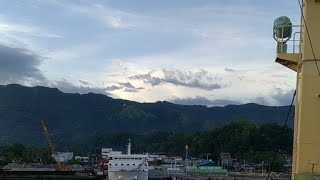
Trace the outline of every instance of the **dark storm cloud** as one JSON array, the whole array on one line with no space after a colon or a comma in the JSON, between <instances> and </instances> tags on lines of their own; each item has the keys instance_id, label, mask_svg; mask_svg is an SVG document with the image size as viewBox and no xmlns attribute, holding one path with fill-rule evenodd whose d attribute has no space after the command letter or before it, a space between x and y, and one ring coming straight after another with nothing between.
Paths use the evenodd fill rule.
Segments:
<instances>
[{"instance_id":1,"label":"dark storm cloud","mask_svg":"<svg viewBox=\"0 0 320 180\"><path fill-rule=\"evenodd\" d=\"M142 80L144 82L153 85L151 86L156 86L160 84L167 83L172 84L178 86L182 86L207 90L212 90L217 89L224 88L226 85L220 82L221 78L214 77L209 75L207 71L203 70L201 70L197 72L186 71L176 70L167 70L163 69L162 71L164 75L163 79L159 77L154 77L152 76L152 72L150 72L146 74L138 74L130 77L130 79Z\"/></svg>"},{"instance_id":2,"label":"dark storm cloud","mask_svg":"<svg viewBox=\"0 0 320 180\"><path fill-rule=\"evenodd\" d=\"M30 51L26 49L20 48L16 48L3 45L0 44L0 83L3 84L12 83L16 83L25 84L29 82L39 82L43 83L46 79L38 68L41 63L41 59Z\"/></svg>"},{"instance_id":3,"label":"dark storm cloud","mask_svg":"<svg viewBox=\"0 0 320 180\"><path fill-rule=\"evenodd\" d=\"M240 102L236 101L221 99L211 100L205 97L199 96L195 96L197 97L178 98L176 98L169 100L167 100L173 103L185 105L204 105L209 107L216 106L223 106L233 104L241 104Z\"/></svg>"}]
</instances>

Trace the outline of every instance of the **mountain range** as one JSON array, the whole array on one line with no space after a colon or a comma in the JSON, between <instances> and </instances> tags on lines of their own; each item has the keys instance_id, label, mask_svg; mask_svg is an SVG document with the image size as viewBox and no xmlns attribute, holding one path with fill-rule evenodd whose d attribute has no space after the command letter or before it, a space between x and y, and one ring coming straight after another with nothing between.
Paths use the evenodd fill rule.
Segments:
<instances>
[{"instance_id":1,"label":"mountain range","mask_svg":"<svg viewBox=\"0 0 320 180\"><path fill-rule=\"evenodd\" d=\"M230 122L240 120L248 120L259 124L264 123L277 123L282 124L286 116L289 106L265 106L251 103L240 105L229 105L222 107L209 107L197 105L195 106L179 105L164 101L152 103L141 103L125 100L112 98L105 95L89 93L83 94L64 93L55 88L51 88L39 86L33 87L27 87L15 84L8 85L0 85L0 144L10 144L17 142L33 145L38 145L46 143L40 124L40 120L44 120L55 142L62 144L72 143L77 144L85 143L93 137L107 134L126 133L145 134L155 132L199 132L211 130L215 128ZM292 126L293 122L294 112L291 112L290 117L289 126Z\"/></svg>"}]
</instances>

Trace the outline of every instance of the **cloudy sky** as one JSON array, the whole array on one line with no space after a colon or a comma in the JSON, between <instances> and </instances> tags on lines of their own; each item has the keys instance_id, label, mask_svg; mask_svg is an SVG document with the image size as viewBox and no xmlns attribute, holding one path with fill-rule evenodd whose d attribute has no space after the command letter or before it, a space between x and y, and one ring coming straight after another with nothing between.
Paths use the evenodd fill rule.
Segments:
<instances>
[{"instance_id":1,"label":"cloudy sky","mask_svg":"<svg viewBox=\"0 0 320 180\"><path fill-rule=\"evenodd\" d=\"M62 92L83 93L93 92L105 94L115 98L127 99L142 102L168 101L183 104L198 104L210 106L247 103L251 102L269 105L284 105L289 104L295 85L295 73L274 62L276 44L272 37L272 28L273 22L277 17L285 15L290 17L294 24L298 24L300 16L298 2L289 0L226 0L222 1L214 0L141 0L137 1L127 0L76 0L72 1L48 0L31 0L27 1L15 0L0 1L0 84L18 83L24 85L31 86L40 85L59 88Z\"/></svg>"}]
</instances>

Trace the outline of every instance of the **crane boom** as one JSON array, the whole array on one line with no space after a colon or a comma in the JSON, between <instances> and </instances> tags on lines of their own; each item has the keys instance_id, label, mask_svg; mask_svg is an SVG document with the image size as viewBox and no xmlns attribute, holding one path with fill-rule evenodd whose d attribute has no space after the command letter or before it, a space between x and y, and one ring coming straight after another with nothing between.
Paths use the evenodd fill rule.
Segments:
<instances>
[{"instance_id":1,"label":"crane boom","mask_svg":"<svg viewBox=\"0 0 320 180\"><path fill-rule=\"evenodd\" d=\"M49 134L47 127L46 128L45 124L43 120L41 120L41 125L45 136L51 151L51 152L53 155L56 162L56 169L58 170L62 170L63 168L60 161L58 157L58 155L56 151L52 141Z\"/></svg>"}]
</instances>

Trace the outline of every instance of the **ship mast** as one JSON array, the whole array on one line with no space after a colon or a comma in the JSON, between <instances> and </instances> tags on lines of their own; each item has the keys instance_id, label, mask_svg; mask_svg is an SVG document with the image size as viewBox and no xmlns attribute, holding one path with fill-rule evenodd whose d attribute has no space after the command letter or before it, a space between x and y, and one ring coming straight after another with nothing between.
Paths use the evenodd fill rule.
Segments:
<instances>
[{"instance_id":1,"label":"ship mast","mask_svg":"<svg viewBox=\"0 0 320 180\"><path fill-rule=\"evenodd\" d=\"M276 62L281 64L297 72L297 80L295 112L294 133L293 162L292 177L294 180L305 179L314 179L318 174L320 177L320 139L319 135L320 125L320 74L319 70L320 66L320 62L318 58L320 57L320 0L303 0L301 8L301 26L286 25L274 28L275 35L278 42L277 49L277 57ZM284 34L290 33L289 37Z\"/></svg>"},{"instance_id":2,"label":"ship mast","mask_svg":"<svg viewBox=\"0 0 320 180\"><path fill-rule=\"evenodd\" d=\"M127 154L130 155L131 155L131 139L127 140L129 141L127 147Z\"/></svg>"}]
</instances>

